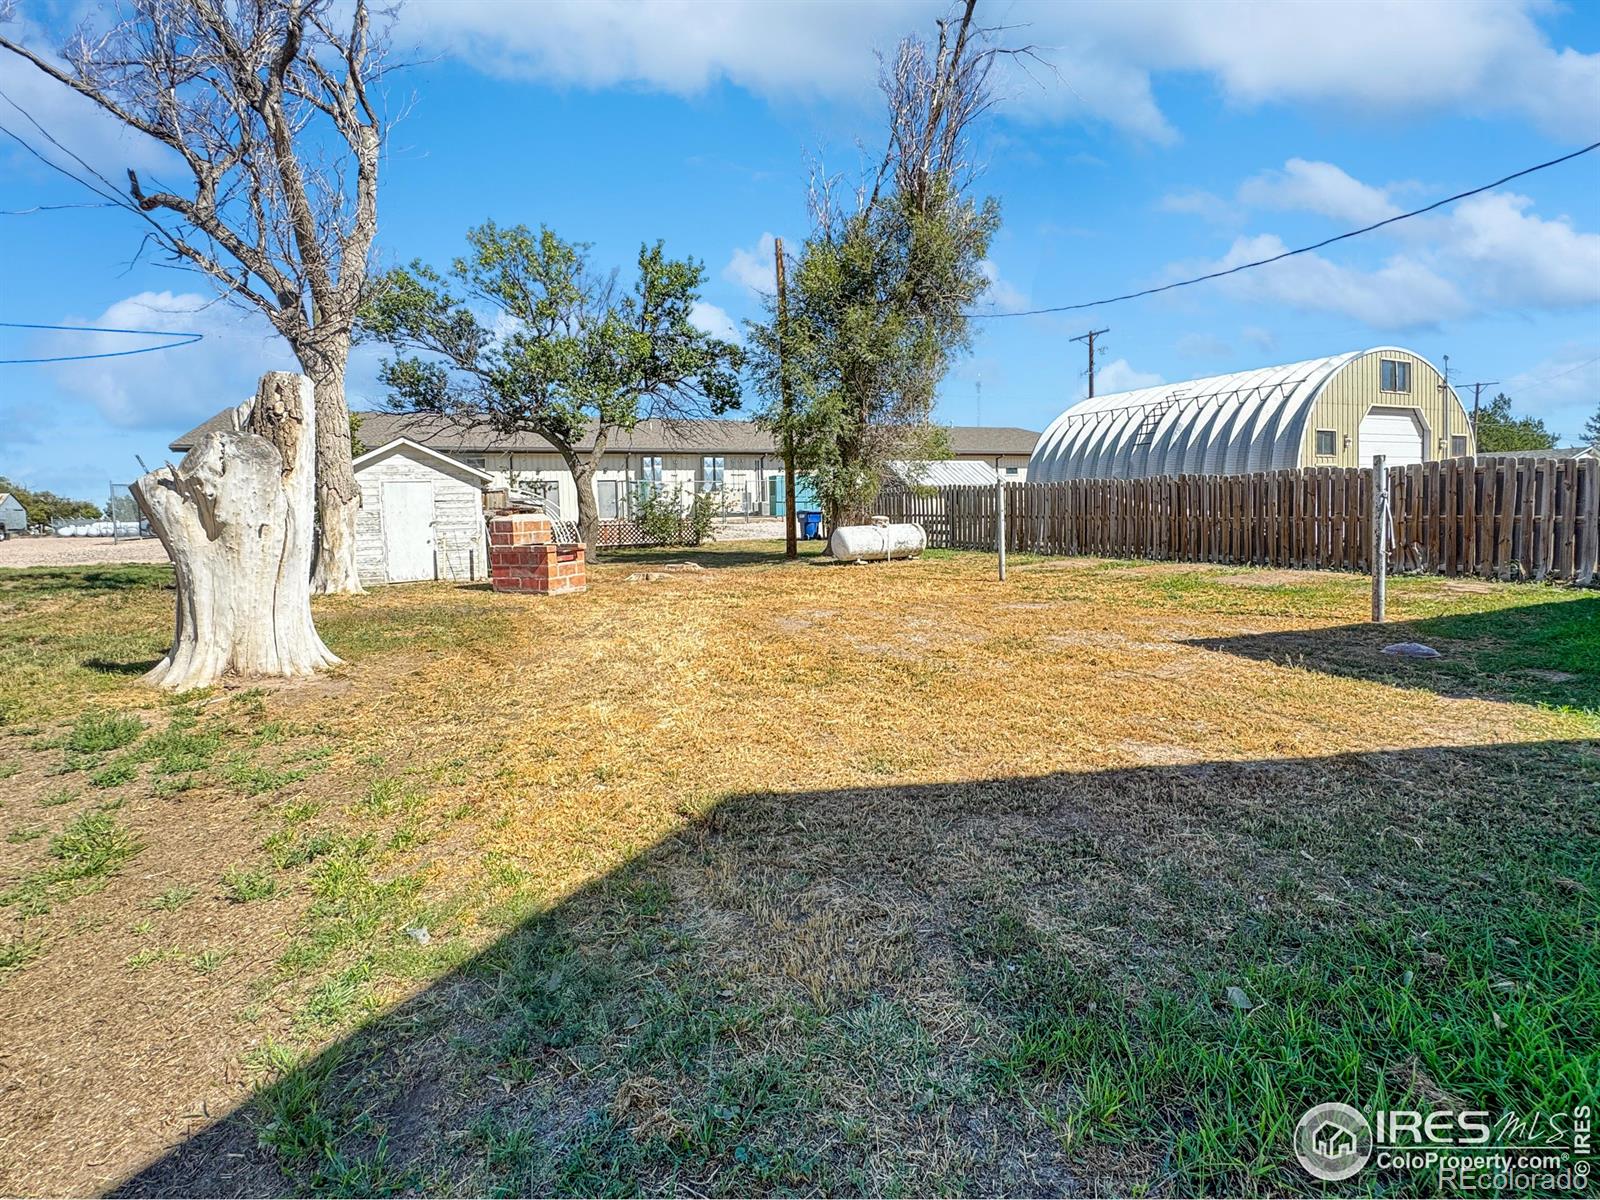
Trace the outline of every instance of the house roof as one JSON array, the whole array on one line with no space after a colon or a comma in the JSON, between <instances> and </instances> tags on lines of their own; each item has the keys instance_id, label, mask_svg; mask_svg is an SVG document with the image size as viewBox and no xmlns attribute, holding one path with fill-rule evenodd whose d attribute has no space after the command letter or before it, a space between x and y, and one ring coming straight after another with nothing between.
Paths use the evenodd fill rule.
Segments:
<instances>
[{"instance_id":1,"label":"house roof","mask_svg":"<svg viewBox=\"0 0 1600 1200\"><path fill-rule=\"evenodd\" d=\"M1535 458L1578 459L1588 457L1600 457L1600 448L1593 446L1576 446L1561 448L1530 450L1498 451L1480 451L1479 458L1502 456L1508 457Z\"/></svg>"},{"instance_id":2,"label":"house roof","mask_svg":"<svg viewBox=\"0 0 1600 1200\"><path fill-rule=\"evenodd\" d=\"M913 487L928 486L938 487L958 485L995 487L998 473L993 465L985 461L952 459L948 460L927 460L895 461L888 464L889 471L903 483Z\"/></svg>"},{"instance_id":3,"label":"house roof","mask_svg":"<svg viewBox=\"0 0 1600 1200\"><path fill-rule=\"evenodd\" d=\"M493 452L551 453L555 448L542 438L529 434L504 435L480 424L462 424L431 414L362 412L358 438L367 445L386 444L404 436L415 443L448 454ZM711 419L674 423L652 420L641 421L633 430L615 433L608 442L607 453L671 453L701 450L735 454L772 454L778 449L771 433L751 421ZM952 453L958 456L1026 455L1031 454L1039 434L1021 428L955 426L949 430ZM221 413L170 443L173 452L188 452L204 433L232 428L227 414ZM578 444L580 450L593 448L593 426Z\"/></svg>"},{"instance_id":4,"label":"house roof","mask_svg":"<svg viewBox=\"0 0 1600 1200\"><path fill-rule=\"evenodd\" d=\"M441 468L454 473L473 476L483 483L492 482L494 476L488 472L464 463L457 459L405 437L397 437L379 447L369 450L354 458L352 465L355 470L401 450L406 450L414 456L428 459L437 463Z\"/></svg>"}]
</instances>

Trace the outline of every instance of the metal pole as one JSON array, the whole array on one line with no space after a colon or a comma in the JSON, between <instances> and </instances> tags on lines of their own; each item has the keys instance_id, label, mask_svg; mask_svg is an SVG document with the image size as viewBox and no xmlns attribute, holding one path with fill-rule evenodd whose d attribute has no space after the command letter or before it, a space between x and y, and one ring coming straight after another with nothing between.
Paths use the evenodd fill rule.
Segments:
<instances>
[{"instance_id":1,"label":"metal pole","mask_svg":"<svg viewBox=\"0 0 1600 1200\"><path fill-rule=\"evenodd\" d=\"M1006 513L1004 477L1001 470L1001 460L997 455L996 463L997 524L996 529L996 541L998 557L998 577L1001 582L1006 581Z\"/></svg>"},{"instance_id":2,"label":"metal pole","mask_svg":"<svg viewBox=\"0 0 1600 1200\"><path fill-rule=\"evenodd\" d=\"M1375 455L1372 464L1372 519L1371 542L1372 602L1372 620L1376 623L1384 623L1386 616L1387 539L1389 509L1389 496L1388 479L1384 455Z\"/></svg>"},{"instance_id":3,"label":"metal pole","mask_svg":"<svg viewBox=\"0 0 1600 1200\"><path fill-rule=\"evenodd\" d=\"M784 464L785 556L790 560L797 558L796 469L796 451L794 437L794 405L791 382L785 357L785 339L787 319L787 300L783 241L775 237L776 327L779 373L779 384L783 419L780 446Z\"/></svg>"}]
</instances>

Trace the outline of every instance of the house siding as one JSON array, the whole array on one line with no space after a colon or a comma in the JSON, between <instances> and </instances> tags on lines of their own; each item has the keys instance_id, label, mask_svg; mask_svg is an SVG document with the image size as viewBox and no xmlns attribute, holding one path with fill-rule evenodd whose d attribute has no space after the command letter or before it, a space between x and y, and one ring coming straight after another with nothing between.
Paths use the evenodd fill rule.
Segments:
<instances>
[{"instance_id":1,"label":"house siding","mask_svg":"<svg viewBox=\"0 0 1600 1200\"><path fill-rule=\"evenodd\" d=\"M389 583L385 550L382 495L382 483L389 481L427 482L433 484L433 501L435 552L438 578L447 579L485 578L487 572L482 491L472 478L457 474L426 458L414 457L403 446L388 455L358 467L355 473L363 502L357 521L357 564L363 586Z\"/></svg>"}]
</instances>

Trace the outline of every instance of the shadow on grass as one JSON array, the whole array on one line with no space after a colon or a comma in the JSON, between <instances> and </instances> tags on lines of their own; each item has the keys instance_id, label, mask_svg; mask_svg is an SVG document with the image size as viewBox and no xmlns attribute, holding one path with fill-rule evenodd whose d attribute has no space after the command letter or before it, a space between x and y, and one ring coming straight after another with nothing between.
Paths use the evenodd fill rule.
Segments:
<instances>
[{"instance_id":1,"label":"shadow on grass","mask_svg":"<svg viewBox=\"0 0 1600 1200\"><path fill-rule=\"evenodd\" d=\"M84 659L81 665L86 669L103 674L123 676L137 676L145 674L152 669L161 661L159 657L146 658L130 661L119 661L96 657Z\"/></svg>"},{"instance_id":2,"label":"shadow on grass","mask_svg":"<svg viewBox=\"0 0 1600 1200\"><path fill-rule=\"evenodd\" d=\"M1441 1094L1494 1110L1559 1111L1583 1099L1600 1063L1600 948L1591 935L1600 880L1600 747L1589 741L1123 769L961 783L731 796L649 851L550 908L512 890L482 918L507 930L494 944L317 1056L298 1063L236 1111L120 1184L118 1194L585 1194L1315 1192L1286 1143L1300 1112L1321 1101L1426 1108ZM1434 1192L1439 1182L1372 1169L1350 1185L1360 1191Z\"/></svg>"},{"instance_id":3,"label":"shadow on grass","mask_svg":"<svg viewBox=\"0 0 1600 1200\"><path fill-rule=\"evenodd\" d=\"M607 550L600 560L600 565L641 566L691 562L706 568L777 565L786 561L782 541L778 542L726 543L712 543L696 547L639 547ZM799 558L806 559L822 555L827 543L817 541L799 543Z\"/></svg>"},{"instance_id":4,"label":"shadow on grass","mask_svg":"<svg viewBox=\"0 0 1600 1200\"><path fill-rule=\"evenodd\" d=\"M171 564L129 564L121 566L87 568L83 567L58 567L0 568L0 594L11 593L41 594L58 593L99 593L175 587Z\"/></svg>"},{"instance_id":5,"label":"shadow on grass","mask_svg":"<svg viewBox=\"0 0 1600 1200\"><path fill-rule=\"evenodd\" d=\"M1369 623L1329 628L1192 640L1188 644L1261 660L1402 686L1426 688L1451 697L1499 699L1600 711L1600 596L1590 596L1496 610L1374 625ZM1441 652L1436 659L1405 658L1382 654L1383 646L1415 641Z\"/></svg>"}]
</instances>

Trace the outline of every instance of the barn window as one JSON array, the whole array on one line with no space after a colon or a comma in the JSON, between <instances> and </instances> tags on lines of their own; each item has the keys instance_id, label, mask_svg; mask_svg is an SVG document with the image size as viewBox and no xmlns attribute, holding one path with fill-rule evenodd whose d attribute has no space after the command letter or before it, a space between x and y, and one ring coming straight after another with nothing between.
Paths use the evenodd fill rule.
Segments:
<instances>
[{"instance_id":1,"label":"barn window","mask_svg":"<svg viewBox=\"0 0 1600 1200\"><path fill-rule=\"evenodd\" d=\"M1451 440L1451 453L1452 457L1463 457L1467 455L1468 451L1468 440L1466 436L1462 435L1452 435Z\"/></svg>"},{"instance_id":2,"label":"barn window","mask_svg":"<svg viewBox=\"0 0 1600 1200\"><path fill-rule=\"evenodd\" d=\"M1337 431L1329 429L1317 429L1315 452L1318 457L1334 456L1337 451Z\"/></svg>"},{"instance_id":3,"label":"barn window","mask_svg":"<svg viewBox=\"0 0 1600 1200\"><path fill-rule=\"evenodd\" d=\"M1411 381L1410 362L1382 359L1380 363L1380 386L1382 391L1406 393L1411 392Z\"/></svg>"},{"instance_id":4,"label":"barn window","mask_svg":"<svg viewBox=\"0 0 1600 1200\"><path fill-rule=\"evenodd\" d=\"M702 461L702 490L707 492L723 490L725 475L725 458L721 456L703 456Z\"/></svg>"}]
</instances>

